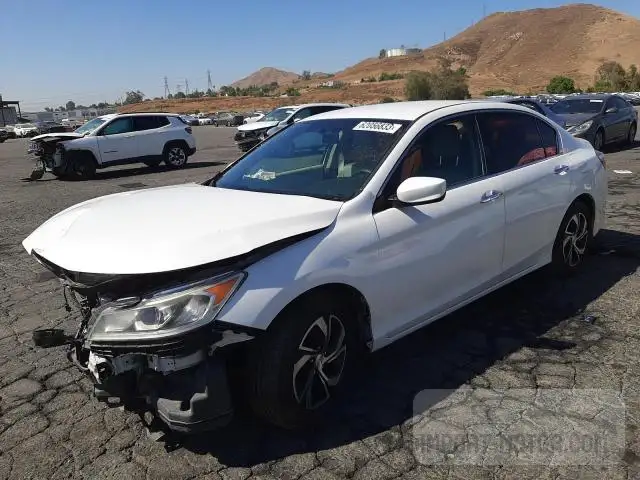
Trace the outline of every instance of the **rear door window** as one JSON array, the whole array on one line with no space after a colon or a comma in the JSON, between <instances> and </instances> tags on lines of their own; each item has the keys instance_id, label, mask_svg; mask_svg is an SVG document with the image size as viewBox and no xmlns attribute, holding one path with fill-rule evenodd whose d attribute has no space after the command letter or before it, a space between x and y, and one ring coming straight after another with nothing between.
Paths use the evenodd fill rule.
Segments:
<instances>
[{"instance_id":1,"label":"rear door window","mask_svg":"<svg viewBox=\"0 0 640 480\"><path fill-rule=\"evenodd\" d=\"M545 153L545 157L549 157L557 155L559 152L557 134L554 128L553 128L543 121L538 119L537 121L539 130L541 137L542 143Z\"/></svg>"},{"instance_id":2,"label":"rear door window","mask_svg":"<svg viewBox=\"0 0 640 480\"><path fill-rule=\"evenodd\" d=\"M488 174L498 174L546 158L545 150L535 117L523 113L502 111L504 112L482 112L477 114L477 119L484 148Z\"/></svg>"}]
</instances>

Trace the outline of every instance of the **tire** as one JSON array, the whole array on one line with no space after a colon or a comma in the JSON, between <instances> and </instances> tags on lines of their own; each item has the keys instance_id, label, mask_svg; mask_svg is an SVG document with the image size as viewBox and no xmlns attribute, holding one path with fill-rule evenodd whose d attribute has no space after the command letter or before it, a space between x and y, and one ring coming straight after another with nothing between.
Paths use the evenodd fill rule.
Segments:
<instances>
[{"instance_id":1,"label":"tire","mask_svg":"<svg viewBox=\"0 0 640 480\"><path fill-rule=\"evenodd\" d=\"M246 398L253 413L264 421L286 429L296 429L310 425L323 418L346 379L357 364L361 348L358 341L355 314L333 296L320 292L302 300L284 311L249 353L248 363L245 374ZM310 379L312 388L304 389ZM329 338L323 335L329 330Z\"/></svg>"},{"instance_id":2,"label":"tire","mask_svg":"<svg viewBox=\"0 0 640 480\"><path fill-rule=\"evenodd\" d=\"M582 201L575 201L568 210L563 219L560 226L554 243L552 257L552 266L556 273L562 275L569 275L579 270L588 251L592 238L593 233L592 218L590 210Z\"/></svg>"},{"instance_id":3,"label":"tire","mask_svg":"<svg viewBox=\"0 0 640 480\"><path fill-rule=\"evenodd\" d=\"M187 162L188 156L187 152L184 145L174 143L169 145L165 147L165 151L163 157L166 165L171 168L181 168L185 166Z\"/></svg>"},{"instance_id":4,"label":"tire","mask_svg":"<svg viewBox=\"0 0 640 480\"><path fill-rule=\"evenodd\" d=\"M143 162L146 165L151 168L156 168L161 164L163 160L161 159L157 160L151 160Z\"/></svg>"},{"instance_id":5,"label":"tire","mask_svg":"<svg viewBox=\"0 0 640 480\"><path fill-rule=\"evenodd\" d=\"M58 173L54 172L54 174L60 178L67 178L71 180L88 180L94 178L96 173L96 164L92 155L88 153L78 152L79 153L72 154L68 160L68 165L64 173L60 172Z\"/></svg>"},{"instance_id":6,"label":"tire","mask_svg":"<svg viewBox=\"0 0 640 480\"><path fill-rule=\"evenodd\" d=\"M605 144L604 133L600 128L596 133L594 137L593 146L595 150L601 151Z\"/></svg>"},{"instance_id":7,"label":"tire","mask_svg":"<svg viewBox=\"0 0 640 480\"><path fill-rule=\"evenodd\" d=\"M625 143L628 145L633 145L635 141L636 133L637 135L637 125L634 123L632 123L629 128L626 141Z\"/></svg>"}]
</instances>

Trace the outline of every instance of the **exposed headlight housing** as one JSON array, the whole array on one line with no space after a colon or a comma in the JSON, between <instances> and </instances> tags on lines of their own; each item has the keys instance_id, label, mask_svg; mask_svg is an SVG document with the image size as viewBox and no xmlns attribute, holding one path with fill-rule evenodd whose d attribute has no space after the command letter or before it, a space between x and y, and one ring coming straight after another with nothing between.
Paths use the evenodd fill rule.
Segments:
<instances>
[{"instance_id":1,"label":"exposed headlight housing","mask_svg":"<svg viewBox=\"0 0 640 480\"><path fill-rule=\"evenodd\" d=\"M237 272L166 291L162 291L143 299L134 305L123 306L115 304L108 305L99 312L88 336L91 341L128 340L169 337L181 334L195 329L213 321L224 305L242 283L246 276L246 272Z\"/></svg>"},{"instance_id":2,"label":"exposed headlight housing","mask_svg":"<svg viewBox=\"0 0 640 480\"><path fill-rule=\"evenodd\" d=\"M576 135L581 134L585 132L590 129L593 123L593 120L589 120L579 125L572 127L570 127L567 131L573 135Z\"/></svg>"}]
</instances>

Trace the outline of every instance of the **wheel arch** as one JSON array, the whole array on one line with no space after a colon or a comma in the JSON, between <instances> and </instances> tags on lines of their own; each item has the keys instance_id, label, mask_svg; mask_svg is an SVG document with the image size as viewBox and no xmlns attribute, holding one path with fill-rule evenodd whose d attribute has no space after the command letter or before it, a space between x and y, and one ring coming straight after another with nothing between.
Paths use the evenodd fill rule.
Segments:
<instances>
[{"instance_id":1,"label":"wheel arch","mask_svg":"<svg viewBox=\"0 0 640 480\"><path fill-rule=\"evenodd\" d=\"M165 143L163 149L163 154L166 154L167 150L171 147L175 145L180 146L184 148L188 155L189 147L187 143L184 139L174 139L166 142Z\"/></svg>"},{"instance_id":2,"label":"wheel arch","mask_svg":"<svg viewBox=\"0 0 640 480\"><path fill-rule=\"evenodd\" d=\"M318 285L300 294L282 308L268 327L267 330L271 330L278 324L280 319L288 312L298 307L305 302L310 300L315 296L323 293L338 298L347 305L349 309L353 311L355 315L359 338L363 346L370 350L372 346L372 338L371 317L369 304L363 294L356 288L345 283L334 282Z\"/></svg>"},{"instance_id":3,"label":"wheel arch","mask_svg":"<svg viewBox=\"0 0 640 480\"><path fill-rule=\"evenodd\" d=\"M594 221L595 223L596 206L594 198L589 194L587 193L583 193L576 197L567 210L567 212L578 202L582 203L588 208L589 212L589 217L590 227L593 231Z\"/></svg>"}]
</instances>

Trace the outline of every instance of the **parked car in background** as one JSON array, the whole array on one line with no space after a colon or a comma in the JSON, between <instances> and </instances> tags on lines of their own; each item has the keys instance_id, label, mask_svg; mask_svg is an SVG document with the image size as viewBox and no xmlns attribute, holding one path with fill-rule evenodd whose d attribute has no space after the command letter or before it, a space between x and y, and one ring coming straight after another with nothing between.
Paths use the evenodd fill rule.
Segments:
<instances>
[{"instance_id":1,"label":"parked car in background","mask_svg":"<svg viewBox=\"0 0 640 480\"><path fill-rule=\"evenodd\" d=\"M235 126L242 125L244 120L244 116L238 113L234 112L219 112L212 118L214 126L218 127L223 126L230 127Z\"/></svg>"},{"instance_id":2,"label":"parked car in background","mask_svg":"<svg viewBox=\"0 0 640 480\"><path fill-rule=\"evenodd\" d=\"M261 120L265 117L265 113L261 112L253 112L253 113L246 117L245 118L243 122L245 124L253 123Z\"/></svg>"},{"instance_id":3,"label":"parked car in background","mask_svg":"<svg viewBox=\"0 0 640 480\"><path fill-rule=\"evenodd\" d=\"M63 133L51 133L34 137L29 146L28 151L40 159L42 171L49 171L60 177L75 177L84 179L93 177L97 169L116 165L142 163L154 168L163 162L170 168L180 168L186 165L188 157L196 152L196 146L191 127L178 115L159 113L138 113L136 114L111 114L95 118L73 132Z\"/></svg>"},{"instance_id":4,"label":"parked car in background","mask_svg":"<svg viewBox=\"0 0 640 480\"><path fill-rule=\"evenodd\" d=\"M9 135L6 129L2 128L0 128L0 143L2 143L6 141L9 137Z\"/></svg>"},{"instance_id":5,"label":"parked car in background","mask_svg":"<svg viewBox=\"0 0 640 480\"><path fill-rule=\"evenodd\" d=\"M4 125L6 126L2 127L7 133L9 139L13 139L17 138L15 131L15 126L13 125Z\"/></svg>"},{"instance_id":6,"label":"parked car in background","mask_svg":"<svg viewBox=\"0 0 640 480\"><path fill-rule=\"evenodd\" d=\"M196 126L200 125L199 119L193 116L189 115L180 115L179 117L187 124L191 126Z\"/></svg>"},{"instance_id":7,"label":"parked car in background","mask_svg":"<svg viewBox=\"0 0 640 480\"><path fill-rule=\"evenodd\" d=\"M270 138L208 181L114 194L87 201L56 214L22 241L26 252L64 281L65 297L72 295L84 308L78 310L78 329L67 355L78 368L92 375L98 399L120 398L123 405L147 405L173 430L192 432L229 423L237 397L230 393L231 384L258 417L291 430L326 420L331 402L355 376L359 357L386 346L513 281L547 265L561 275L578 272L593 236L603 227L607 181L603 155L541 114L520 106L496 102L430 101L381 104L333 111L305 118Z\"/></svg>"},{"instance_id":8,"label":"parked car in background","mask_svg":"<svg viewBox=\"0 0 640 480\"><path fill-rule=\"evenodd\" d=\"M543 115L564 128L566 128L566 122L563 117L554 113L548 105L531 97L506 97L498 100L503 102L523 106L531 109Z\"/></svg>"},{"instance_id":9,"label":"parked car in background","mask_svg":"<svg viewBox=\"0 0 640 480\"><path fill-rule=\"evenodd\" d=\"M212 125L213 123L212 119L208 117L198 117L199 125Z\"/></svg>"},{"instance_id":10,"label":"parked car in background","mask_svg":"<svg viewBox=\"0 0 640 480\"><path fill-rule=\"evenodd\" d=\"M38 128L35 124L31 123L25 123L21 124L17 124L14 126L14 130L16 137L20 138L27 137L31 137L39 134Z\"/></svg>"},{"instance_id":11,"label":"parked car in background","mask_svg":"<svg viewBox=\"0 0 640 480\"><path fill-rule=\"evenodd\" d=\"M267 138L267 137L288 126L307 117L333 110L352 107L348 104L328 103L314 103L312 104L295 105L277 108L273 110L260 120L249 124L241 125L234 137L236 144L241 151L247 151Z\"/></svg>"},{"instance_id":12,"label":"parked car in background","mask_svg":"<svg viewBox=\"0 0 640 480\"><path fill-rule=\"evenodd\" d=\"M636 106L640 106L640 94L634 93L625 93L621 95L621 96L633 106L636 107Z\"/></svg>"},{"instance_id":13,"label":"parked car in background","mask_svg":"<svg viewBox=\"0 0 640 480\"><path fill-rule=\"evenodd\" d=\"M567 97L550 107L554 112L565 120L568 131L574 136L588 140L596 150L601 150L605 144L617 142L633 143L636 135L638 122L638 114L631 104L618 95L606 94L586 94Z\"/></svg>"}]
</instances>

